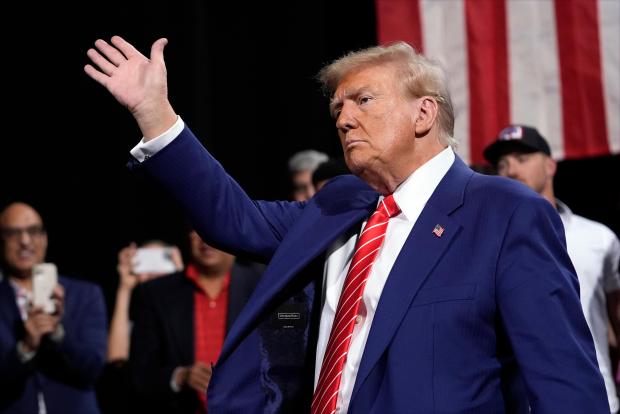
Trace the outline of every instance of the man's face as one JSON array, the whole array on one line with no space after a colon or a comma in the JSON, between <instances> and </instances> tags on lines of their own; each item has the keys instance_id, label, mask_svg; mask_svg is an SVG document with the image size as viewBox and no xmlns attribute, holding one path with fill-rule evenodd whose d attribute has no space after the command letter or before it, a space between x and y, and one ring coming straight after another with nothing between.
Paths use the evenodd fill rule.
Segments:
<instances>
[{"instance_id":1,"label":"man's face","mask_svg":"<svg viewBox=\"0 0 620 414\"><path fill-rule=\"evenodd\" d=\"M217 274L227 272L231 270L234 260L234 256L214 248L203 242L199 235L194 230L190 234L190 249L192 261L204 272L207 272L211 274Z\"/></svg>"},{"instance_id":2,"label":"man's face","mask_svg":"<svg viewBox=\"0 0 620 414\"><path fill-rule=\"evenodd\" d=\"M497 170L499 175L515 179L522 182L538 193L542 193L546 186L552 184L552 180L555 170L555 162L545 154L541 152L526 153L518 152L514 152L501 156L497 165Z\"/></svg>"},{"instance_id":3,"label":"man's face","mask_svg":"<svg viewBox=\"0 0 620 414\"><path fill-rule=\"evenodd\" d=\"M336 89L331 105L332 115L336 118L336 123L347 166L356 175L364 177L370 175L382 175L381 172L396 165L404 158L402 154L410 154L415 144L415 121L417 114L416 100L405 97L403 87L397 80L396 70L390 65L368 67L350 73L343 78Z\"/></svg>"},{"instance_id":4,"label":"man's face","mask_svg":"<svg viewBox=\"0 0 620 414\"><path fill-rule=\"evenodd\" d=\"M301 171L295 173L292 175L293 193L293 199L296 201L306 201L310 199L315 193L315 189L312 182L312 171Z\"/></svg>"},{"instance_id":5,"label":"man's face","mask_svg":"<svg viewBox=\"0 0 620 414\"><path fill-rule=\"evenodd\" d=\"M6 209L0 218L0 227L2 239L3 254L3 258L13 275L19 277L26 278L31 276L33 266L44 261L48 242L47 235L44 229L41 218L35 210L24 204L13 204Z\"/></svg>"}]
</instances>

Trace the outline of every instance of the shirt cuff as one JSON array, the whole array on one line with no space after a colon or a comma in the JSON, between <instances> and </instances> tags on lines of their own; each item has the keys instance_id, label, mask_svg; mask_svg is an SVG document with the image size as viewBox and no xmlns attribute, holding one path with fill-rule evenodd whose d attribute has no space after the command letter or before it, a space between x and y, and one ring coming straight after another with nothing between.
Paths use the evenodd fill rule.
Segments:
<instances>
[{"instance_id":1,"label":"shirt cuff","mask_svg":"<svg viewBox=\"0 0 620 414\"><path fill-rule=\"evenodd\" d=\"M18 357L21 363L26 363L33 359L36 354L36 350L32 351L26 351L25 345L22 341L18 341L16 346Z\"/></svg>"},{"instance_id":2,"label":"shirt cuff","mask_svg":"<svg viewBox=\"0 0 620 414\"><path fill-rule=\"evenodd\" d=\"M177 116L177 121L166 131L160 135L146 142L144 140L144 136L141 140L130 152L133 157L140 162L143 162L154 155L165 147L175 139L183 130L185 126L183 121L180 116Z\"/></svg>"},{"instance_id":3,"label":"shirt cuff","mask_svg":"<svg viewBox=\"0 0 620 414\"><path fill-rule=\"evenodd\" d=\"M175 368L172 374L170 382L170 386L172 390L174 393L178 393L181 391L181 387L177 384L176 379L178 372L184 368L180 366L180 367Z\"/></svg>"}]
</instances>

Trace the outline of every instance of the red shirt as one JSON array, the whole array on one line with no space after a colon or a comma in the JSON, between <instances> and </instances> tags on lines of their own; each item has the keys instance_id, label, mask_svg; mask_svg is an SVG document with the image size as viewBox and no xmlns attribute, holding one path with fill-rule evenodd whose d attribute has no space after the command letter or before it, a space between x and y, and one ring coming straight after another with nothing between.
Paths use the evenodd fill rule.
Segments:
<instances>
[{"instance_id":1,"label":"red shirt","mask_svg":"<svg viewBox=\"0 0 620 414\"><path fill-rule=\"evenodd\" d=\"M209 297L199 284L199 274L195 266L189 264L186 270L186 276L193 281L196 287L194 291L194 350L195 362L202 362L208 365L215 364L218 358L222 348L226 331L226 325L230 278L230 273L226 275L223 281L221 290L218 296L214 298ZM206 402L206 394L198 394L203 404L200 412L205 412Z\"/></svg>"}]
</instances>

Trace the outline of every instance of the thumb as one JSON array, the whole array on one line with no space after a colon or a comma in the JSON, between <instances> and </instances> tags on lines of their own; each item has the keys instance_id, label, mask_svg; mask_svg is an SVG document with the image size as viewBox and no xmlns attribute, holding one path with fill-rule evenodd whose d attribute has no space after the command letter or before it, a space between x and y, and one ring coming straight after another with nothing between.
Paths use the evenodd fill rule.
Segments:
<instances>
[{"instance_id":1,"label":"thumb","mask_svg":"<svg viewBox=\"0 0 620 414\"><path fill-rule=\"evenodd\" d=\"M168 41L166 38L161 38L156 41L152 44L150 58L152 61L155 60L159 61L163 63L164 62L164 58L163 54L164 48L167 45Z\"/></svg>"}]
</instances>

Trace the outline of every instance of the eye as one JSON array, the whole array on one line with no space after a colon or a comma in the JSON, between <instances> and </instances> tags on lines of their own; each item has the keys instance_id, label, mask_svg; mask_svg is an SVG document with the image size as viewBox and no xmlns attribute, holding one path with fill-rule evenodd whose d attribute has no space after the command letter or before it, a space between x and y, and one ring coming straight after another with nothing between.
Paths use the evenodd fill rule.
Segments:
<instances>
[{"instance_id":1,"label":"eye","mask_svg":"<svg viewBox=\"0 0 620 414\"><path fill-rule=\"evenodd\" d=\"M504 160L500 160L497 165L496 170L497 168L497 173L501 175L506 169L507 165L507 162Z\"/></svg>"},{"instance_id":2,"label":"eye","mask_svg":"<svg viewBox=\"0 0 620 414\"><path fill-rule=\"evenodd\" d=\"M361 95L358 101L359 104L362 105L367 103L373 99L371 96L363 95L362 97Z\"/></svg>"},{"instance_id":3,"label":"eye","mask_svg":"<svg viewBox=\"0 0 620 414\"><path fill-rule=\"evenodd\" d=\"M337 105L332 108L331 114L334 119L338 119L342 109L342 105Z\"/></svg>"},{"instance_id":4,"label":"eye","mask_svg":"<svg viewBox=\"0 0 620 414\"><path fill-rule=\"evenodd\" d=\"M521 163L526 162L529 158L529 154L520 154L517 156L517 160Z\"/></svg>"}]
</instances>

